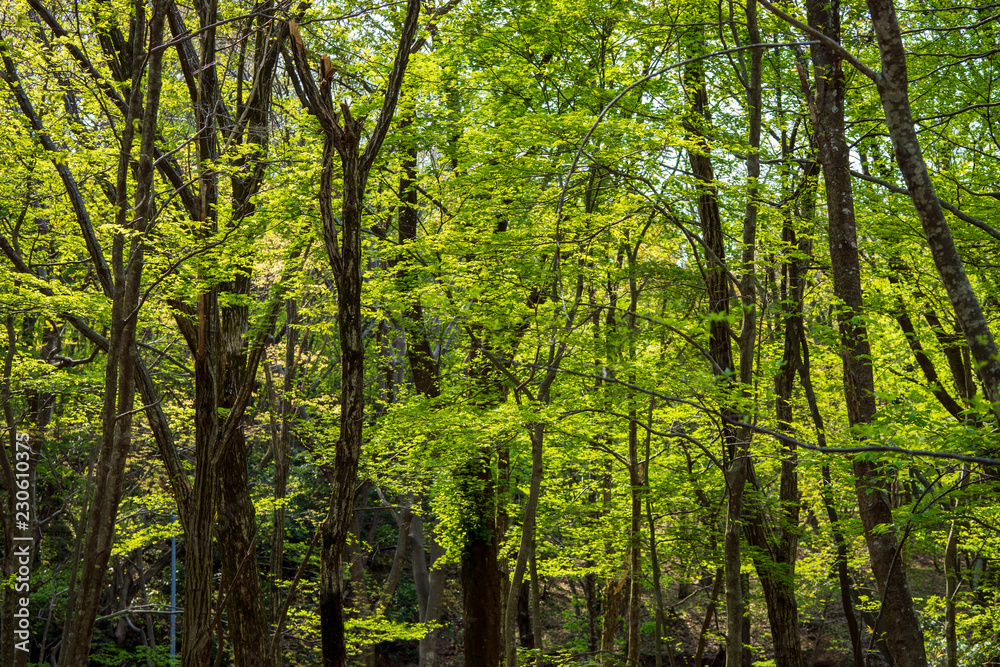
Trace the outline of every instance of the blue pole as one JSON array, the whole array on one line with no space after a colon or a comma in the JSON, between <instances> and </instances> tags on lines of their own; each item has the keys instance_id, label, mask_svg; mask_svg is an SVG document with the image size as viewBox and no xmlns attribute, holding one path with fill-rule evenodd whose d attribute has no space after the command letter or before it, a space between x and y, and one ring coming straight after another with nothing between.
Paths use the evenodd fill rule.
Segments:
<instances>
[{"instance_id":1,"label":"blue pole","mask_svg":"<svg viewBox=\"0 0 1000 667\"><path fill-rule=\"evenodd\" d=\"M171 592L170 637L170 664L174 666L176 657L176 559L176 536L172 536L171 541Z\"/></svg>"}]
</instances>

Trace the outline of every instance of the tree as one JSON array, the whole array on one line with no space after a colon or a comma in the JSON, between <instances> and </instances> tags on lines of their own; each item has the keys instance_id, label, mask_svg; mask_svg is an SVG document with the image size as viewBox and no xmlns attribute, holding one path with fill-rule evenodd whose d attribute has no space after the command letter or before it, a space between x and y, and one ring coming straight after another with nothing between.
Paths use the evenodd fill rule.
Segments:
<instances>
[{"instance_id":1,"label":"tree","mask_svg":"<svg viewBox=\"0 0 1000 667\"><path fill-rule=\"evenodd\" d=\"M987 9L871 6L606 2L599 0L317 5L29 0L4 6L0 140L0 263L5 457L0 457L6 580L21 575L13 544L32 536L29 655L14 646L20 594L3 587L0 661L78 664L165 664L169 643L171 536L177 535L182 664L640 664L865 661L986 665L1000 649L995 643L996 471L990 313L997 300L994 170L992 23ZM31 477L36 523L18 529L19 473ZM28 461L18 459L17 434L30 435Z\"/></svg>"}]
</instances>

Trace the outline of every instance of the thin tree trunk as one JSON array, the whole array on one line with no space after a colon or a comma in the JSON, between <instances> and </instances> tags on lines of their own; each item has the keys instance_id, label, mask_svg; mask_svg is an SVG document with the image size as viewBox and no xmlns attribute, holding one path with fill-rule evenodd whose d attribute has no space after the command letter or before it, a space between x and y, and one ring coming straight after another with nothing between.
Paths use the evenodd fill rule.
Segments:
<instances>
[{"instance_id":1,"label":"thin tree trunk","mask_svg":"<svg viewBox=\"0 0 1000 667\"><path fill-rule=\"evenodd\" d=\"M764 593L776 665L780 667L802 667L803 662L794 583L794 574L798 543L799 499L797 469L797 454L793 446L782 443L782 458L777 516L773 523L766 522L760 503L756 498L749 508L745 534L755 549L754 561ZM799 341L802 324L801 313L805 282L800 275L797 253L809 250L797 241L790 220L786 219L782 233L787 255L783 263L782 299L784 304L780 314L784 335L782 363L775 379L775 401L778 430L783 433L791 433L792 411L791 395L796 371L799 365ZM760 145L760 59L751 57L751 145ZM812 215L817 165L809 162L803 171L807 184L804 194L803 215L808 220ZM744 362L752 361L752 348L741 341L741 379L745 387L750 386L752 377ZM744 254L744 299L754 294L752 266ZM756 2L747 6L748 23L754 27L750 34L759 41L756 31ZM759 177L759 159L754 151L748 159L748 174ZM756 189L752 188L746 219L756 218ZM744 245L752 249L748 223L744 224ZM745 322L743 335L754 333ZM745 314L751 309L744 305Z\"/></svg>"},{"instance_id":2,"label":"thin tree trunk","mask_svg":"<svg viewBox=\"0 0 1000 667\"><path fill-rule=\"evenodd\" d=\"M30 580L17 582L19 567L26 562L30 565L34 557L35 545L27 543L33 540L33 526L16 523L16 492L23 486L25 490L31 488L33 465L30 441L28 445L27 470L18 470L17 462L25 460L17 454L24 451L18 444L18 434L11 402L11 383L17 338L15 332L13 315L8 314L5 320L6 345L0 402L3 411L8 440L3 444L5 451L0 452L0 460L3 466L3 488L6 497L5 510L2 517L4 558L3 573L5 579L14 578L14 585L6 588L3 594L1 658L4 665L23 667L28 662L29 652L17 650L17 645L27 640L28 636L15 634L15 622L19 598L29 589ZM89 496L93 465L88 465L88 475L84 498ZM38 520L29 511L29 519ZM78 538L77 542L78 554L80 542ZM15 469L21 474L15 476ZM77 529L83 523L82 517Z\"/></svg>"},{"instance_id":3,"label":"thin tree trunk","mask_svg":"<svg viewBox=\"0 0 1000 667\"><path fill-rule=\"evenodd\" d=\"M135 387L134 377L136 349L135 343L143 259L143 237L153 211L153 146L162 80L162 39L165 20L165 0L159 0L154 4L149 26L149 47L145 107L141 110L142 49L136 49L132 66L133 94L130 104L141 124L139 159L133 207L127 206L129 164L134 136L131 119L124 135L118 175L118 231L113 242L112 266L114 274L111 337L105 376L105 400L102 413L103 433L96 474L101 483L96 486L88 520L80 585L70 632L60 652L60 664L69 667L86 664L107 566L113 544L118 507L121 499L125 465L130 447ZM137 3L137 42L145 40L145 4ZM126 245L126 228L137 233Z\"/></svg>"},{"instance_id":4,"label":"thin tree trunk","mask_svg":"<svg viewBox=\"0 0 1000 667\"><path fill-rule=\"evenodd\" d=\"M328 514L321 527L320 624L324 667L343 667L348 661L344 617L346 592L343 576L343 557L353 515L358 462L360 458L364 421L364 348L361 306L363 256L361 242L363 203L370 171L381 149L395 111L419 18L421 0L408 0L394 63L387 82L380 112L363 151L359 148L364 129L362 120L354 118L346 101L334 108L330 81L325 79L317 86L297 25L292 32L292 54L296 73L303 90L303 100L320 123L324 138L319 197L324 243L337 287L342 376L340 431L334 454L334 473ZM340 157L341 193L341 216L335 216L333 211L335 155Z\"/></svg>"},{"instance_id":5,"label":"thin tree trunk","mask_svg":"<svg viewBox=\"0 0 1000 667\"><path fill-rule=\"evenodd\" d=\"M698 60L685 68L684 87L690 101L691 113L685 121L686 130L696 143L696 147L688 151L692 172L701 183L698 201L698 212L706 247L706 281L711 319L710 328L710 355L723 374L722 378L727 385L732 382L733 362L728 319L729 307L729 291L723 230L714 173L704 126L707 122L708 97L702 63ZM741 565L740 526L743 510L744 487L748 475L746 442L740 439L731 423L737 416L724 404L722 410L724 421L721 435L730 465L725 473L728 498L724 545L727 631L727 667L739 667L742 663L743 643L746 638L742 637L744 606L740 576ZM726 386L723 391L728 392L731 388Z\"/></svg>"},{"instance_id":6,"label":"thin tree trunk","mask_svg":"<svg viewBox=\"0 0 1000 667\"><path fill-rule=\"evenodd\" d=\"M536 548L537 543L533 542L529 558L530 591L531 599L531 618L534 641L534 647L537 651L535 659L535 667L544 667L544 645L543 626L540 607L541 601L540 583L537 569Z\"/></svg>"},{"instance_id":7,"label":"thin tree trunk","mask_svg":"<svg viewBox=\"0 0 1000 667\"><path fill-rule=\"evenodd\" d=\"M280 503L285 499L290 468L289 459L293 442L292 422L294 407L292 400L297 372L298 325L298 312L296 299L288 299L286 303L286 322L284 370L280 397L275 397L272 387L272 411L280 411L280 430L273 439L274 457L274 500ZM272 549L270 564L271 584L271 606L272 622L276 620L280 611L280 593L282 588L279 582L283 579L285 524L286 510L281 504L275 508L273 515L273 526ZM278 635L274 644L274 663L280 664L282 637ZM273 385L267 372L269 384Z\"/></svg>"},{"instance_id":8,"label":"thin tree trunk","mask_svg":"<svg viewBox=\"0 0 1000 667\"><path fill-rule=\"evenodd\" d=\"M650 560L653 588L655 610L655 630L654 645L655 667L662 667L662 658L663 636L666 631L666 622L663 611L663 597L657 546L657 531L652 509L650 477L651 441L652 436L654 399L651 397L647 422L649 427L646 431L644 465L644 477L647 490L645 501L646 517L649 530ZM670 667L675 667L674 663L672 642L668 642L667 648Z\"/></svg>"},{"instance_id":9,"label":"thin tree trunk","mask_svg":"<svg viewBox=\"0 0 1000 667\"><path fill-rule=\"evenodd\" d=\"M599 643L600 637L599 629L601 612L600 607L600 601L598 589L598 579L596 573L588 573L584 578L584 588L586 601L588 630L587 640L588 654L592 655L596 655L600 645Z\"/></svg>"},{"instance_id":10,"label":"thin tree trunk","mask_svg":"<svg viewBox=\"0 0 1000 667\"><path fill-rule=\"evenodd\" d=\"M832 481L829 466L824 464L822 470L823 485L821 495L831 527L836 553L835 569L838 577L842 605L847 625L855 664L864 665L864 651L854 603L855 595L855 588L848 571L848 553L847 542L840 528L840 523L834 502ZM803 331L801 335L801 355L799 374L815 427L819 446L826 447L825 428L811 381L808 348Z\"/></svg>"},{"instance_id":11,"label":"thin tree trunk","mask_svg":"<svg viewBox=\"0 0 1000 667\"><path fill-rule=\"evenodd\" d=\"M510 667L517 665L516 650L514 639L514 625L518 604L518 597L530 554L533 549L537 508L540 494L543 469L542 450L544 435L544 424L532 424L530 434L532 458L532 464L528 498L525 505L525 512L522 524L521 540L508 594L504 623L504 634L506 665Z\"/></svg>"},{"instance_id":12,"label":"thin tree trunk","mask_svg":"<svg viewBox=\"0 0 1000 667\"><path fill-rule=\"evenodd\" d=\"M439 560L445 553L432 535L428 541L430 562L429 568L424 551L424 537L422 521L418 515L414 515L411 520L409 538L412 568L418 603L420 623L436 622L440 614L446 577ZM436 647L438 630L433 630L425 635L419 642L419 667L433 667L436 661Z\"/></svg>"},{"instance_id":13,"label":"thin tree trunk","mask_svg":"<svg viewBox=\"0 0 1000 667\"><path fill-rule=\"evenodd\" d=\"M700 631L698 637L698 642L694 659L693 664L698 666L702 665L702 658L708 633L710 626L711 620L716 611L716 603L724 578L724 568L718 568L714 577L713 587Z\"/></svg>"},{"instance_id":14,"label":"thin tree trunk","mask_svg":"<svg viewBox=\"0 0 1000 667\"><path fill-rule=\"evenodd\" d=\"M606 587L604 599L604 612L602 624L601 643L601 664L606 667L610 667L616 664L616 650L615 646L619 619L619 607L626 578L623 573L619 578L608 580Z\"/></svg>"},{"instance_id":15,"label":"thin tree trunk","mask_svg":"<svg viewBox=\"0 0 1000 667\"><path fill-rule=\"evenodd\" d=\"M946 667L957 667L958 663L955 595L958 589L958 578L957 574L958 568L957 549L959 529L958 521L952 520L946 544L944 563L946 586L945 637L946 643Z\"/></svg>"},{"instance_id":16,"label":"thin tree trunk","mask_svg":"<svg viewBox=\"0 0 1000 667\"><path fill-rule=\"evenodd\" d=\"M642 540L641 536L642 498L648 491L648 480L642 479L639 459L638 424L638 402L634 393L629 394L628 453L628 468L631 500L629 538L629 574L630 582L628 616L627 663L633 667L638 667L641 650L641 640L640 609L642 594L641 552ZM626 319L629 335L629 360L633 365L636 360L636 333L637 325L636 314L641 291L636 277L638 246L642 239L636 241L635 250L630 246L627 250L629 265L629 289L630 299ZM634 387L637 381L635 374L629 373L628 382Z\"/></svg>"}]
</instances>

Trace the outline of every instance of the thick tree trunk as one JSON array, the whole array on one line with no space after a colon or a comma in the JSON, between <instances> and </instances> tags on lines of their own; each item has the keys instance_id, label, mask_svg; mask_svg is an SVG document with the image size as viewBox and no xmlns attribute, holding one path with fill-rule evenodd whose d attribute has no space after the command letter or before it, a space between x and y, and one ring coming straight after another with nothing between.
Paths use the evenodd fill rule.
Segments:
<instances>
[{"instance_id":1,"label":"thick tree trunk","mask_svg":"<svg viewBox=\"0 0 1000 667\"><path fill-rule=\"evenodd\" d=\"M460 483L463 487L462 493L470 509L463 525L465 544L460 565L463 604L464 664L468 667L498 667L504 655L503 632L504 625L502 595L496 538L494 485L489 451L482 449L473 455L460 472Z\"/></svg>"},{"instance_id":2,"label":"thick tree trunk","mask_svg":"<svg viewBox=\"0 0 1000 667\"><path fill-rule=\"evenodd\" d=\"M218 358L212 351L218 338L217 321L217 295L214 289L199 296L200 315L203 339L202 356L195 354L195 476L184 529L185 535L184 617L181 640L181 655L183 667L197 667L209 664L211 656L211 635L214 559L213 547L217 485L212 465L219 434L218 405L218 377L220 373Z\"/></svg>"},{"instance_id":3,"label":"thick tree trunk","mask_svg":"<svg viewBox=\"0 0 1000 667\"><path fill-rule=\"evenodd\" d=\"M815 43L811 48L815 72L816 90L814 106L817 145L825 179L831 260L834 292L843 305L839 317L843 352L845 400L850 424L855 426L872 422L876 412L871 352L863 319L864 311L848 149L844 131L844 81L839 54L824 46ZM881 625L875 632L884 632L895 663L909 667L920 667L927 664L922 635L899 552L886 485L885 472L873 461L857 456L853 464L859 510L878 590L882 598ZM809 23L822 29L829 38L840 41L839 6L816 0L808 0L807 5Z\"/></svg>"},{"instance_id":4,"label":"thick tree trunk","mask_svg":"<svg viewBox=\"0 0 1000 667\"><path fill-rule=\"evenodd\" d=\"M214 544L218 483L214 466L221 431L218 410L222 392L223 370L218 289L214 286L206 289L197 296L195 331L189 343L193 349L195 377L195 472L185 534L184 612L181 642L181 657L183 667L200 667L210 663L212 643ZM218 230L218 176L212 167L218 158L218 143L216 114L220 95L216 72L213 67L200 68L194 100L199 169L198 238L208 238ZM214 63L216 50L217 3L212 0L197 3L201 35L201 56L204 63ZM179 327L184 330L185 324L178 318Z\"/></svg>"},{"instance_id":5,"label":"thick tree trunk","mask_svg":"<svg viewBox=\"0 0 1000 667\"><path fill-rule=\"evenodd\" d=\"M242 666L255 667L271 664L270 638L271 634L263 597L257 554L259 537L255 510L251 498L248 474L248 462L249 448L241 428L238 428L231 443L219 443L226 450L217 469L219 488L219 509L217 515L217 540L222 569L220 592L226 598L219 603L224 603L235 663Z\"/></svg>"},{"instance_id":6,"label":"thick tree trunk","mask_svg":"<svg viewBox=\"0 0 1000 667\"><path fill-rule=\"evenodd\" d=\"M271 665L275 660L270 647L270 625L264 599L257 554L259 533L251 495L248 466L249 450L243 423L236 424L231 441L218 443L223 453L217 467L219 486L219 506L217 520L217 540L222 566L221 590L228 598L221 602L226 605L229 633L236 664L251 667ZM286 33L279 29L269 44L265 34L272 28L271 4L266 2L257 7L257 26L252 65L255 83L245 107L241 87L237 95L237 112L242 123L221 129L234 133L245 149L232 158L232 216L228 227L235 230L255 213L254 195L259 191L265 166L269 139L268 118L278 51ZM255 369L248 368L249 308L246 301L251 296L252 257L238 257L236 274L220 287L225 293L243 297L221 309L221 340L225 357L220 406L231 411L248 384L256 382ZM276 468L281 452L275 451ZM237 77L240 83L245 77L243 71Z\"/></svg>"}]
</instances>

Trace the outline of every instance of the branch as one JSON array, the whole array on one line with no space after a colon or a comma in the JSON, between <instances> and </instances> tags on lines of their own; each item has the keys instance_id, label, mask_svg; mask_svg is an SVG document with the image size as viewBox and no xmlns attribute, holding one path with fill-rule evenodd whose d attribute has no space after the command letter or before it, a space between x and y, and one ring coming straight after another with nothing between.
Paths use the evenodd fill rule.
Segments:
<instances>
[{"instance_id":1,"label":"branch","mask_svg":"<svg viewBox=\"0 0 1000 667\"><path fill-rule=\"evenodd\" d=\"M420 9L420 0L408 0L406 14L393 67L390 73L381 111L372 134L364 149L360 160L361 174L367 174L380 150L392 120L410 55L410 50L418 25Z\"/></svg>"},{"instance_id":2,"label":"branch","mask_svg":"<svg viewBox=\"0 0 1000 667\"><path fill-rule=\"evenodd\" d=\"M21 111L28 120L43 148L50 154L52 162L65 186L96 272L104 294L109 297L113 292L113 281L101 247L96 237L85 202L72 172L61 155L62 152L46 130L40 118L37 114L21 83L14 63L9 56L7 47L0 47L4 68L3 77L17 101Z\"/></svg>"},{"instance_id":3,"label":"branch","mask_svg":"<svg viewBox=\"0 0 1000 667\"><path fill-rule=\"evenodd\" d=\"M312 554L320 534L318 530L311 541L308 549L296 572L275 624L275 631L270 645L272 654L276 647L278 638L281 634L291 599L297 587L297 585Z\"/></svg>"},{"instance_id":4,"label":"branch","mask_svg":"<svg viewBox=\"0 0 1000 667\"><path fill-rule=\"evenodd\" d=\"M101 75L81 49L66 39L60 39L77 63L119 110L125 116L128 110L128 104L121 96L114 84ZM163 153L159 148L154 146L153 152L157 169L179 195L186 211L194 219L198 219L198 204L174 162L168 159L162 161ZM64 38L70 35L46 7L41 4L41 0L29 0L29 5L50 28L57 37Z\"/></svg>"},{"instance_id":5,"label":"branch","mask_svg":"<svg viewBox=\"0 0 1000 667\"><path fill-rule=\"evenodd\" d=\"M425 25L424 28L432 33L436 30L438 21L452 9L458 5L461 0L450 0L442 6L434 9L430 18ZM410 54L417 53L426 43L427 37L419 37L412 45L409 50Z\"/></svg>"},{"instance_id":6,"label":"branch","mask_svg":"<svg viewBox=\"0 0 1000 667\"><path fill-rule=\"evenodd\" d=\"M291 252L290 261L296 261L297 267L287 266L272 296L265 315L259 326L256 337L250 346L246 367L245 380L222 427L221 447L213 454L212 464L217 465L234 439L235 432L242 427L243 416L248 406L254 390L256 374L268 342L269 335L275 325L280 308L283 304L286 287L290 282L290 273L301 268L301 264L307 253L302 250L301 246L296 246Z\"/></svg>"},{"instance_id":7,"label":"branch","mask_svg":"<svg viewBox=\"0 0 1000 667\"><path fill-rule=\"evenodd\" d=\"M978 228L1000 242L1000 231L981 220L965 213L952 204L937 197L941 207L950 212L960 219ZM879 185L897 194L901 194L909 197L910 193L906 188L900 187L881 179L864 173L851 170L850 173L853 177Z\"/></svg>"},{"instance_id":8,"label":"branch","mask_svg":"<svg viewBox=\"0 0 1000 667\"><path fill-rule=\"evenodd\" d=\"M690 400L668 395L611 377L573 371L562 369L560 372L580 377L592 378L614 383L636 392L659 398L668 402L689 406L714 417L730 425L744 427L759 433L772 436L785 444L797 446L807 450L830 454L848 454L872 452L896 453L908 456L948 459L991 466L1000 466L1000 459L947 452L940 452L928 450L918 450L888 445L870 445L850 447L827 447L810 444L780 433L727 416L721 411L709 408ZM537 367L532 364L517 364L526 367Z\"/></svg>"},{"instance_id":9,"label":"branch","mask_svg":"<svg viewBox=\"0 0 1000 667\"><path fill-rule=\"evenodd\" d=\"M868 78L877 83L881 75L873 70L863 63L837 41L825 35L822 31L796 19L772 4L767 0L758 0L758 2L773 14L787 23L801 30L817 40L821 44L840 55Z\"/></svg>"}]
</instances>

